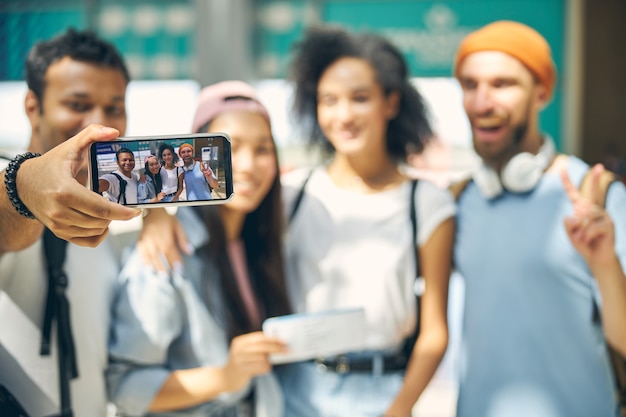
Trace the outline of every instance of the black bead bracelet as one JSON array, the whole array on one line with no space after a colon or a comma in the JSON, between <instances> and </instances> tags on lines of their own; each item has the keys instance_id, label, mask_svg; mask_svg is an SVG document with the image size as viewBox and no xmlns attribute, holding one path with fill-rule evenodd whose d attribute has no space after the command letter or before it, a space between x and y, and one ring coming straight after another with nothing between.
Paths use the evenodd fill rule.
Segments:
<instances>
[{"instance_id":1,"label":"black bead bracelet","mask_svg":"<svg viewBox=\"0 0 626 417\"><path fill-rule=\"evenodd\" d=\"M17 172L20 166L25 160L41 156L39 153L26 152L17 156L10 161L6 169L4 181L8 197L13 206L19 214L30 219L35 219L35 217L29 209L24 204L19 197L17 188L16 179Z\"/></svg>"}]
</instances>

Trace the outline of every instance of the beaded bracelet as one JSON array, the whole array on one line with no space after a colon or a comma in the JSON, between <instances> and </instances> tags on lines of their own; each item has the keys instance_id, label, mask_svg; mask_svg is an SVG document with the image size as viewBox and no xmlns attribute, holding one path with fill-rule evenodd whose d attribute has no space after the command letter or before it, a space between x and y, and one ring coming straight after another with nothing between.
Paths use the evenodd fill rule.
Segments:
<instances>
[{"instance_id":1,"label":"beaded bracelet","mask_svg":"<svg viewBox=\"0 0 626 417\"><path fill-rule=\"evenodd\" d=\"M4 181L9 200L19 214L30 219L35 219L35 217L29 209L24 204L21 200L18 195L16 180L17 172L20 166L25 160L41 156L39 153L26 152L26 153L18 155L11 160L6 168Z\"/></svg>"}]
</instances>

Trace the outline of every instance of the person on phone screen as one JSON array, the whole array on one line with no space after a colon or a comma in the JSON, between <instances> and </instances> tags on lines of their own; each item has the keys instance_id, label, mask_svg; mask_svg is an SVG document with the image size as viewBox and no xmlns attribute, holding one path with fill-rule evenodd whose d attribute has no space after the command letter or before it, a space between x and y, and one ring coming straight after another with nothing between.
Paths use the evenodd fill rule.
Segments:
<instances>
[{"instance_id":1,"label":"person on phone screen","mask_svg":"<svg viewBox=\"0 0 626 417\"><path fill-rule=\"evenodd\" d=\"M107 198L111 201L125 205L130 204L137 204L138 200L137 193L138 183L138 179L136 175L133 171L135 167L135 157L133 152L126 148L120 148L115 155L118 169L109 174L102 175L98 180L99 192L102 194L106 193Z\"/></svg>"},{"instance_id":2,"label":"person on phone screen","mask_svg":"<svg viewBox=\"0 0 626 417\"><path fill-rule=\"evenodd\" d=\"M162 190L165 194L162 202L167 202L178 201L184 189L184 171L178 164L179 158L175 151L173 146L167 143L162 143L159 148L158 155L162 165L161 176L162 174Z\"/></svg>"},{"instance_id":3,"label":"person on phone screen","mask_svg":"<svg viewBox=\"0 0 626 417\"><path fill-rule=\"evenodd\" d=\"M193 132L226 132L232 139L233 180L236 194L228 204L216 206L180 207L176 215L193 247L192 255L183 257L182 264L159 273L144 261L138 249L132 253L120 276L121 288L112 309L111 343L109 348L110 366L107 372L109 392L121 415L163 416L283 416L283 402L280 388L272 373L268 355L287 351L281 340L265 336L260 330L264 318L287 314L291 311L285 286L281 245L282 228L281 195L277 154L267 110L258 100L252 86L239 81L228 81L206 87L201 93L193 125ZM152 223L159 231L158 221L153 218Z\"/></svg>"},{"instance_id":4,"label":"person on phone screen","mask_svg":"<svg viewBox=\"0 0 626 417\"><path fill-rule=\"evenodd\" d=\"M461 86L464 108L471 126L473 145L482 162L458 197L458 229L454 252L454 263L465 283L463 350L457 411L458 417L514 416L613 417L619 416L607 344L626 357L626 276L626 188L618 180L609 185L603 208L592 194L583 196L577 189L591 167L577 157L557 153L552 139L540 126L540 112L548 105L558 84L555 64L548 41L533 28L515 21L496 21L472 32L460 42L455 58L454 73ZM592 187L597 192L603 167L592 168Z\"/></svg>"},{"instance_id":5,"label":"person on phone screen","mask_svg":"<svg viewBox=\"0 0 626 417\"><path fill-rule=\"evenodd\" d=\"M149 155L144 158L144 174L140 180L138 186L138 199L139 203L154 203L162 201L165 195L162 191L162 186L161 165L158 159L155 155Z\"/></svg>"},{"instance_id":6,"label":"person on phone screen","mask_svg":"<svg viewBox=\"0 0 626 417\"><path fill-rule=\"evenodd\" d=\"M202 200L212 200L211 190L219 187L218 186L217 178L208 164L208 161L199 162L194 159L194 150L192 144L184 143L178 149L179 154L183 162L184 178L187 201Z\"/></svg>"},{"instance_id":7,"label":"person on phone screen","mask_svg":"<svg viewBox=\"0 0 626 417\"><path fill-rule=\"evenodd\" d=\"M78 376L70 381L69 397L75 416L106 416L107 408L103 371L107 363L107 340L112 289L119 270L118 250L107 236L108 226L112 220L126 220L140 214L140 210L113 203L86 188L88 149L93 141L110 141L125 133L127 122L125 99L129 76L124 60L114 46L88 31L70 29L53 38L37 42L28 53L25 70L26 83L25 110L32 129L28 150L43 155L23 160L25 155L19 155L14 161L22 160L16 176L5 170L0 173L0 308L3 314L0 329L0 383L20 402L30 416L52 415L59 412L59 370L55 342L50 355L40 356L49 278L47 268L52 260L43 251L49 241L58 248L57 241L44 227L70 242L61 252L66 257L62 268L67 286L65 293L70 307L69 314ZM53 337L58 328L53 324ZM53 323L62 319L57 315Z\"/></svg>"}]
</instances>

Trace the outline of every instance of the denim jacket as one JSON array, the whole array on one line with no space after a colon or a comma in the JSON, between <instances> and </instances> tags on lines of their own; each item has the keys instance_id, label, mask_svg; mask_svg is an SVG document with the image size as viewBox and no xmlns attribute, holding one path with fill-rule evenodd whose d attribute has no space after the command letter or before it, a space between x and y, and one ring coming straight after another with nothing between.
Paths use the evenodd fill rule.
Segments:
<instances>
[{"instance_id":1,"label":"denim jacket","mask_svg":"<svg viewBox=\"0 0 626 417\"><path fill-rule=\"evenodd\" d=\"M282 394L273 374L264 375L254 378L249 386L239 392L225 393L211 401L199 406L173 412L148 414L148 407L172 371L203 366L222 366L228 360L229 344L219 312L223 309L218 270L212 263L195 255L185 258L182 271L172 271L168 274L158 272L144 264L136 250L130 256L120 275L121 285L112 309L112 324L109 350L110 362L107 377L109 396L122 416L185 416L238 417L244 415L245 399L254 387L255 417L281 417L283 407ZM205 227L190 207L178 209L177 217L185 229L190 242L196 248L208 243L208 234ZM211 304L211 309L207 308L207 303ZM200 294L208 294L208 298Z\"/></svg>"}]
</instances>

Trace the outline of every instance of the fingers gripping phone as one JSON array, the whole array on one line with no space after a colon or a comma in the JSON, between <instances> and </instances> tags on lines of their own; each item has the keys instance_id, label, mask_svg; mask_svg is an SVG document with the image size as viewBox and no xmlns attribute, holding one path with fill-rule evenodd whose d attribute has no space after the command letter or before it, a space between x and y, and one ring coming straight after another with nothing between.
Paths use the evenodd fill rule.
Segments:
<instances>
[{"instance_id":1,"label":"fingers gripping phone","mask_svg":"<svg viewBox=\"0 0 626 417\"><path fill-rule=\"evenodd\" d=\"M200 134L130 137L121 137L114 141L95 142L90 146L89 165L90 188L110 200L127 206L144 208L195 205L224 204L233 197L231 146L229 135L222 133L205 133Z\"/></svg>"}]
</instances>

